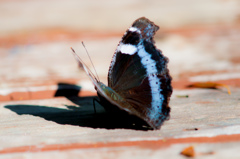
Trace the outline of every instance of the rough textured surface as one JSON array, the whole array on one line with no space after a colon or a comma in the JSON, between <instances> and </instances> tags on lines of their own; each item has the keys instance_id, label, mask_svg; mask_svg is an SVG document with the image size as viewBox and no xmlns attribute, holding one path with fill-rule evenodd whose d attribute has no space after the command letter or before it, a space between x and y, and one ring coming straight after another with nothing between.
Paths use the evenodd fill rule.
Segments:
<instances>
[{"instance_id":1,"label":"rough textured surface","mask_svg":"<svg viewBox=\"0 0 240 159\"><path fill-rule=\"evenodd\" d=\"M179 1L131 1L77 1L53 0L48 2L37 0L33 1L27 0L14 1L0 1L0 17L1 21L0 32L0 151L0 158L117 158L186 158L179 153L186 147L193 146L196 154L196 158L215 158L219 159L232 158L240 159L240 47L239 0L223 1L213 0L194 2L189 0ZM116 115L106 114L102 107L97 104L97 113L94 114L92 100L96 95L93 86L87 76L79 70L70 52L70 47L74 48L89 66L90 63L81 44L83 39L102 82L106 83L107 72L112 56L122 35L135 19L145 16L160 26L160 30L155 37L156 44L170 60L169 69L173 79L173 85L174 91L170 103L172 109L170 120L166 121L160 130L153 131L138 127L136 123L128 123L128 118L122 118ZM216 89L203 89L189 88L188 85L197 82L206 82L208 81L225 84L231 88L231 96L223 86Z\"/></svg>"},{"instance_id":2,"label":"rough textured surface","mask_svg":"<svg viewBox=\"0 0 240 159\"><path fill-rule=\"evenodd\" d=\"M238 156L235 146L239 147L240 139L240 122L239 118L240 114L240 89L232 89L232 96L228 95L225 91L217 90L189 90L175 91L170 104L172 105L171 119L162 126L161 130L153 131L135 130L135 127L130 128L126 128L113 117L106 118L104 113L100 106L97 107L97 114L95 114L91 105L92 97L77 97L68 99L63 97L51 99L8 102L2 102L0 106L1 124L0 140L1 146L0 154L6 157L14 155L19 156L42 157L46 155L58 155L54 152L61 150L61 154L66 155L80 156L85 155L90 158L101 154L104 156L109 153L108 159L111 155L121 157L132 155L139 152L138 157L150 154L151 157L156 157L161 154L164 156L179 156L181 149L188 145L193 145L198 153L206 153L208 155L223 158L220 154L224 152ZM185 95L189 95L189 98L179 98L175 95ZM91 151L97 152L92 155ZM116 122L111 123L112 119ZM215 152L212 154L208 152Z\"/></svg>"}]
</instances>

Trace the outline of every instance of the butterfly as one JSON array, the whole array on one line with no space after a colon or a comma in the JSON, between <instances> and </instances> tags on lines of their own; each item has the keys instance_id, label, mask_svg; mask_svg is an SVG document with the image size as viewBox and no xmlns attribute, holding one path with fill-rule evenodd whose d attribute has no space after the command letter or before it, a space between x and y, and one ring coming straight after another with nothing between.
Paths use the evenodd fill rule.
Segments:
<instances>
[{"instance_id":1,"label":"butterfly","mask_svg":"<svg viewBox=\"0 0 240 159\"><path fill-rule=\"evenodd\" d=\"M81 58L77 55L73 49L73 53L80 66L83 68L92 81L94 85L101 103L105 108L107 110L119 109L137 117L146 122L152 129L159 129L165 120L169 119L170 110L169 103L172 92L171 80L172 80L167 67L168 58L164 56L160 50L156 48L153 38L154 34L160 28L144 16L136 20L135 20L131 27L126 31L118 45L110 64L108 75L108 86L99 81L91 71L84 63Z\"/></svg>"}]
</instances>

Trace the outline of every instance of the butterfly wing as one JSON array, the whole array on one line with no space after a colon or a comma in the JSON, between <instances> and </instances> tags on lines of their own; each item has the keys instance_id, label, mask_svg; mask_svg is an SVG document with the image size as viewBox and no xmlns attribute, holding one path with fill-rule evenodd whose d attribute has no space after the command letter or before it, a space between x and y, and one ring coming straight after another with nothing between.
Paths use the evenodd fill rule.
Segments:
<instances>
[{"instance_id":1,"label":"butterfly wing","mask_svg":"<svg viewBox=\"0 0 240 159\"><path fill-rule=\"evenodd\" d=\"M171 77L167 68L168 59L162 55L162 52L155 47L153 39L153 35L160 28L152 22L146 18L142 17L142 18L137 19L124 35L117 48L114 55L109 69L108 80L108 86L114 90L129 103L132 107L130 113L136 115L146 121L149 125L155 129L159 129L163 122L163 121L169 118L170 107L168 105L172 91L171 81ZM121 108L121 104L117 106Z\"/></svg>"}]
</instances>

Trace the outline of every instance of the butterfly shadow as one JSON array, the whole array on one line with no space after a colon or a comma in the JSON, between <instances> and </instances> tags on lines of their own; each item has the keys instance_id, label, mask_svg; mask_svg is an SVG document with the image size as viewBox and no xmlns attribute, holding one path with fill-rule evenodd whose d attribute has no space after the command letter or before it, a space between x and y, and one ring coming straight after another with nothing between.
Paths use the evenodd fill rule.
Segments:
<instances>
[{"instance_id":1,"label":"butterfly shadow","mask_svg":"<svg viewBox=\"0 0 240 159\"><path fill-rule=\"evenodd\" d=\"M23 104L19 105L7 105L4 107L20 115L30 115L40 117L46 119L44 120L52 121L59 124L65 125L65 124L84 127L114 129L120 128L124 129L145 130L149 130L149 127L145 126L145 123L135 117L131 116L126 113L112 113L106 112L102 106L96 102L95 107L96 105L96 113L94 110L93 103L93 99L98 97L97 96L79 97L77 96L81 89L79 86L61 83L62 84L58 84L59 88L55 95L57 97L64 96L78 106L72 105L65 105L65 108L61 108L41 105L27 105ZM63 87L69 89L64 91ZM71 91L72 87L74 89Z\"/></svg>"}]
</instances>

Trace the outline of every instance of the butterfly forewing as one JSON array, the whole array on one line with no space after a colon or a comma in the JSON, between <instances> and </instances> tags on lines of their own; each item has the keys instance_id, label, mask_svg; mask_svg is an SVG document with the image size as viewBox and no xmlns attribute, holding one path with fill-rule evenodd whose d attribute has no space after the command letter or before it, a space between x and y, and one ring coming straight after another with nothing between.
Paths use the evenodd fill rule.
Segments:
<instances>
[{"instance_id":1,"label":"butterfly forewing","mask_svg":"<svg viewBox=\"0 0 240 159\"><path fill-rule=\"evenodd\" d=\"M160 50L156 49L155 44L154 46L153 36L158 29L158 27L152 22L145 18L138 18L133 24L127 31L124 35L117 48L114 55L109 69L108 80L108 85L113 89L129 103L133 108L130 113L136 115L146 121L149 125L155 129L160 128L160 127L164 120L168 118L169 116L170 109L168 105L171 94L172 93L171 80L167 66L168 59L163 56Z\"/></svg>"}]
</instances>

